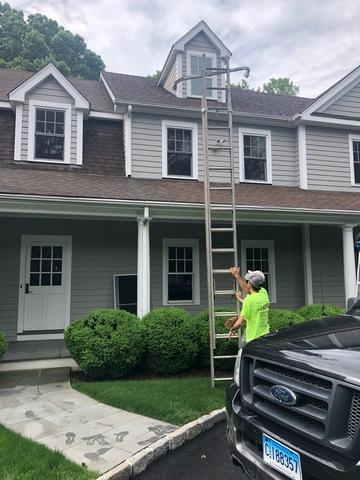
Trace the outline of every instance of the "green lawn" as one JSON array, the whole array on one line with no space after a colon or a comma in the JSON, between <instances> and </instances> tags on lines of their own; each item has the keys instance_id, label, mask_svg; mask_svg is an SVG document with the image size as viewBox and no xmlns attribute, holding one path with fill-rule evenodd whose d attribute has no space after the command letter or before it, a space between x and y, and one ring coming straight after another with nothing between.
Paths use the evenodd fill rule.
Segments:
<instances>
[{"instance_id":1,"label":"green lawn","mask_svg":"<svg viewBox=\"0 0 360 480\"><path fill-rule=\"evenodd\" d=\"M0 425L0 480L88 480L97 478L99 475L94 472L90 472L66 459L60 452L56 452L23 437L15 433Z\"/></svg>"},{"instance_id":2,"label":"green lawn","mask_svg":"<svg viewBox=\"0 0 360 480\"><path fill-rule=\"evenodd\" d=\"M211 389L209 377L185 377L183 378L169 378L155 379L88 382L80 380L75 380L72 386L79 391L109 405L154 418L177 425L182 425L214 410L224 406L225 388L224 383L218 384L215 389Z\"/></svg>"}]
</instances>

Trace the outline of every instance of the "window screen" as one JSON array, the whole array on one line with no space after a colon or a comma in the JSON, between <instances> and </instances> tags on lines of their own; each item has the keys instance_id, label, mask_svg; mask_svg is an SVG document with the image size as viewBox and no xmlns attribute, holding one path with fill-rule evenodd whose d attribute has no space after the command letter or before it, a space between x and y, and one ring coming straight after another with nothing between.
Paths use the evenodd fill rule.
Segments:
<instances>
[{"instance_id":1,"label":"window screen","mask_svg":"<svg viewBox=\"0 0 360 480\"><path fill-rule=\"evenodd\" d=\"M114 308L119 309L125 310L131 313L137 314L137 275L114 275Z\"/></svg>"},{"instance_id":2,"label":"window screen","mask_svg":"<svg viewBox=\"0 0 360 480\"><path fill-rule=\"evenodd\" d=\"M355 183L360 183L360 141L353 141L353 151L354 171L354 179Z\"/></svg>"},{"instance_id":3,"label":"window screen","mask_svg":"<svg viewBox=\"0 0 360 480\"><path fill-rule=\"evenodd\" d=\"M191 75L197 75L202 73L203 65L203 56L198 56L190 55L190 69ZM202 91L202 78L191 79L191 95L202 96L203 92ZM212 59L206 56L205 58L206 67L211 68L212 66ZM216 77L211 77L207 79L207 87L212 87L213 80L211 79ZM213 95L213 91L208 89L207 96L212 97Z\"/></svg>"},{"instance_id":4,"label":"window screen","mask_svg":"<svg viewBox=\"0 0 360 480\"><path fill-rule=\"evenodd\" d=\"M40 108L36 108L36 118L35 141L35 158L38 159L59 160L64 161L64 132L65 112L60 110L52 110Z\"/></svg>"},{"instance_id":5,"label":"window screen","mask_svg":"<svg viewBox=\"0 0 360 480\"><path fill-rule=\"evenodd\" d=\"M177 176L192 176L192 129L168 128L167 131L167 174Z\"/></svg>"},{"instance_id":6,"label":"window screen","mask_svg":"<svg viewBox=\"0 0 360 480\"><path fill-rule=\"evenodd\" d=\"M267 180L266 169L267 154L266 149L266 136L248 135L243 135L244 153L244 164L245 180L252 180L265 181Z\"/></svg>"},{"instance_id":7,"label":"window screen","mask_svg":"<svg viewBox=\"0 0 360 480\"><path fill-rule=\"evenodd\" d=\"M168 301L192 301L194 298L193 285L194 287L194 272L193 251L193 247L170 246L168 249L168 270L167 274L168 278Z\"/></svg>"}]
</instances>

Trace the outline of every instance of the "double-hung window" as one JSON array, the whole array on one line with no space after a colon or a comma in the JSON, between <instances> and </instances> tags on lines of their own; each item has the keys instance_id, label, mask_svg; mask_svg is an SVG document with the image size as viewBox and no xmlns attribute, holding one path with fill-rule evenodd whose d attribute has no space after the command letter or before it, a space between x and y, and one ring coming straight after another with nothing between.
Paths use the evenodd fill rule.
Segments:
<instances>
[{"instance_id":1,"label":"double-hung window","mask_svg":"<svg viewBox=\"0 0 360 480\"><path fill-rule=\"evenodd\" d=\"M162 171L163 177L184 178L197 179L198 172L197 159L198 155L197 128L197 124L178 123L163 121L162 127L163 143L163 166Z\"/></svg>"},{"instance_id":2,"label":"double-hung window","mask_svg":"<svg viewBox=\"0 0 360 480\"><path fill-rule=\"evenodd\" d=\"M36 108L35 146L35 159L42 159L62 161L64 160L65 119L65 112L62 110L58 110L42 108Z\"/></svg>"},{"instance_id":3,"label":"double-hung window","mask_svg":"<svg viewBox=\"0 0 360 480\"><path fill-rule=\"evenodd\" d=\"M360 135L350 135L349 138L350 161L351 181L351 185L360 185Z\"/></svg>"},{"instance_id":4,"label":"double-hung window","mask_svg":"<svg viewBox=\"0 0 360 480\"><path fill-rule=\"evenodd\" d=\"M263 272L265 276L265 282L264 286L268 291L270 300L272 303L276 303L276 286L275 265L274 242L270 241L245 240L241 242L241 261L243 276L249 270L253 271L255 270L259 270Z\"/></svg>"},{"instance_id":5,"label":"double-hung window","mask_svg":"<svg viewBox=\"0 0 360 480\"><path fill-rule=\"evenodd\" d=\"M201 53L193 52L189 52L187 62L188 60L188 74L193 75L197 75L202 74L203 67L204 63L204 58ZM203 93L202 78L198 78L194 79L191 79L188 84L189 91L188 92L188 96L193 96L200 97ZM212 76L207 78L206 84L207 88L207 97L212 98L216 98L215 91L210 89L212 88L216 78L216 76ZM205 55L205 68L211 68L215 67L215 63L216 55L212 56Z\"/></svg>"},{"instance_id":6,"label":"double-hung window","mask_svg":"<svg viewBox=\"0 0 360 480\"><path fill-rule=\"evenodd\" d=\"M199 252L198 241L186 239L181 240L171 239L163 239L163 301L164 305L173 304L199 304Z\"/></svg>"},{"instance_id":7,"label":"double-hung window","mask_svg":"<svg viewBox=\"0 0 360 480\"><path fill-rule=\"evenodd\" d=\"M239 132L239 146L240 168L240 181L266 183L272 183L271 166L271 132L267 130L241 129L240 127Z\"/></svg>"}]
</instances>

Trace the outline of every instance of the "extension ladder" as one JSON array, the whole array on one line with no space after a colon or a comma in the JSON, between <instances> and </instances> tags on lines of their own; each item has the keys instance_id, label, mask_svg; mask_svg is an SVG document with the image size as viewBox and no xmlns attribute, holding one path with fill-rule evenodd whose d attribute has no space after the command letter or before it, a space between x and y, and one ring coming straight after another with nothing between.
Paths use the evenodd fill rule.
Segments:
<instances>
[{"instance_id":1,"label":"extension ladder","mask_svg":"<svg viewBox=\"0 0 360 480\"><path fill-rule=\"evenodd\" d=\"M202 99L201 103L204 168L204 192L206 243L208 299L210 346L210 360L211 384L214 388L215 381L231 380L232 377L215 377L215 361L222 359L231 358L235 359L237 355L215 355L216 341L228 341L228 334L216 331L216 318L220 317L224 319L240 314L240 306L235 294L238 290L238 285L231 284L231 288L217 288L219 284L232 281L228 271L231 266L238 266L236 215L234 158L233 151L233 119L230 74L236 71L246 71L246 77L249 73L249 67L239 67L230 69L228 57L220 59L224 62L225 67L206 67L205 55L203 55L202 70L201 74L182 77L174 83L174 90L179 82L186 81L196 78L202 78ZM234 304L234 308L226 312L216 311L215 305L217 298L223 298L230 295ZM208 90L225 92L225 103L208 104ZM213 131L226 132L225 138L220 138L214 143L209 142L209 133ZM215 119L226 122L226 126L220 125L209 125L209 114L211 119L216 115ZM215 201L216 193L223 191L226 198L220 203ZM215 181L216 173L226 174L226 180ZM207 86L208 77L215 77L215 85ZM222 154L221 159L221 164L214 160L218 154ZM240 329L237 338L241 347L241 337ZM225 83L220 81L225 75Z\"/></svg>"}]
</instances>

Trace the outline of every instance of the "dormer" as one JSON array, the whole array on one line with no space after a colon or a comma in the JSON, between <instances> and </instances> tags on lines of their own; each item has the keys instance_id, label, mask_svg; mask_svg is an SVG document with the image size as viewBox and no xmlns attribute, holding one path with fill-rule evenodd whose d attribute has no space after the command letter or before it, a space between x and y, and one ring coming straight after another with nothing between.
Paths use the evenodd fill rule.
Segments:
<instances>
[{"instance_id":1,"label":"dormer","mask_svg":"<svg viewBox=\"0 0 360 480\"><path fill-rule=\"evenodd\" d=\"M173 86L174 82L179 78L186 75L195 75L201 73L204 54L207 67L219 68L224 66L224 58L232 55L228 49L204 21L201 21L172 46L163 68L158 84L180 98L200 98L202 94L202 86L201 79L194 79L179 83L174 92ZM220 87L224 86L224 76L212 77L208 78L208 87ZM208 98L220 101L224 101L224 92L213 90L208 90Z\"/></svg>"},{"instance_id":2,"label":"dormer","mask_svg":"<svg viewBox=\"0 0 360 480\"><path fill-rule=\"evenodd\" d=\"M48 64L9 93L9 100L16 113L14 161L21 161L82 165L83 143L83 118L89 113L90 105L88 101L60 71L52 64Z\"/></svg>"}]
</instances>

